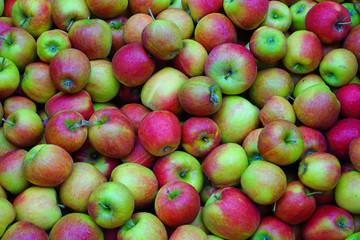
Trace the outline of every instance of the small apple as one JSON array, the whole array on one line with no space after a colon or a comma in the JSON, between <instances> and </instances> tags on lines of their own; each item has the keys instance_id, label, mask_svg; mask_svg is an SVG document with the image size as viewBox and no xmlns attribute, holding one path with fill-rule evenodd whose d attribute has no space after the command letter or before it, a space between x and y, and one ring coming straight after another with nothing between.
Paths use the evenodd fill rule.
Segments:
<instances>
[{"instance_id":1,"label":"small apple","mask_svg":"<svg viewBox=\"0 0 360 240\"><path fill-rule=\"evenodd\" d=\"M0 58L1 63L0 64L0 74L1 80L0 95L0 99L5 99L9 97L13 94L14 94L20 83L20 74L18 68L12 60L4 58Z\"/></svg>"},{"instance_id":2,"label":"small apple","mask_svg":"<svg viewBox=\"0 0 360 240\"><path fill-rule=\"evenodd\" d=\"M129 18L127 18L123 16L119 15L112 18L108 18L104 19L108 24L111 30L112 34L112 41L110 53L109 57L113 57L117 50L121 48L121 47L125 45L124 32L124 27L128 19Z\"/></svg>"},{"instance_id":3,"label":"small apple","mask_svg":"<svg viewBox=\"0 0 360 240\"><path fill-rule=\"evenodd\" d=\"M355 171L350 171L342 173L338 183L335 188L334 195L336 204L347 211L352 214L360 214L359 195L358 187L360 183L360 174L358 171L354 170Z\"/></svg>"},{"instance_id":4,"label":"small apple","mask_svg":"<svg viewBox=\"0 0 360 240\"><path fill-rule=\"evenodd\" d=\"M136 133L138 132L138 129L142 119L149 113L152 111L143 105L138 103L127 103L129 104L125 104L119 109L128 117L132 124Z\"/></svg>"},{"instance_id":5,"label":"small apple","mask_svg":"<svg viewBox=\"0 0 360 240\"><path fill-rule=\"evenodd\" d=\"M274 95L266 99L266 100L263 106L260 110L259 112L259 116L260 120L264 126L265 126L271 122L276 120L280 120L280 119L289 121L293 123L295 123L296 119L295 113L293 108L291 104L288 100L283 97Z\"/></svg>"},{"instance_id":6,"label":"small apple","mask_svg":"<svg viewBox=\"0 0 360 240\"><path fill-rule=\"evenodd\" d=\"M342 87L336 92L336 96L341 105L340 114L342 116L346 118L355 118L360 119L360 84L354 83L350 83Z\"/></svg>"},{"instance_id":7,"label":"small apple","mask_svg":"<svg viewBox=\"0 0 360 240\"><path fill-rule=\"evenodd\" d=\"M289 29L291 25L292 21L292 15L289 6L288 6L284 3L280 1L269 1L268 6L268 10L266 16L266 17L263 22L261 22L260 26L270 26L279 29L281 32L286 33Z\"/></svg>"}]
</instances>

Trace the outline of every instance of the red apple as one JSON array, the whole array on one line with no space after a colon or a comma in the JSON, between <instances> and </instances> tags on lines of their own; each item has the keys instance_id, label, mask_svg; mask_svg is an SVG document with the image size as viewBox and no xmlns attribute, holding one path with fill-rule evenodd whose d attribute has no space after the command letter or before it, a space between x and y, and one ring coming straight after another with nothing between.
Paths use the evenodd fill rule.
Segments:
<instances>
[{"instance_id":1,"label":"red apple","mask_svg":"<svg viewBox=\"0 0 360 240\"><path fill-rule=\"evenodd\" d=\"M17 221L7 229L7 230L2 237L3 240L16 240L14 239L30 240L34 239L41 240L47 240L49 239L47 234L45 231L35 224L29 221Z\"/></svg>"},{"instance_id":2,"label":"red apple","mask_svg":"<svg viewBox=\"0 0 360 240\"><path fill-rule=\"evenodd\" d=\"M342 87L336 92L336 96L341 106L340 113L343 117L348 118L355 118L360 119L360 85L355 83L350 83Z\"/></svg>"},{"instance_id":3,"label":"red apple","mask_svg":"<svg viewBox=\"0 0 360 240\"><path fill-rule=\"evenodd\" d=\"M356 169L357 170L359 171L360 167L360 136L358 136L351 141L349 145L349 157L352 164Z\"/></svg>"},{"instance_id":4,"label":"red apple","mask_svg":"<svg viewBox=\"0 0 360 240\"><path fill-rule=\"evenodd\" d=\"M299 126L298 128L300 131L303 137L304 143L304 147L303 152L301 158L302 159L306 156L312 153L317 152L327 152L327 142L325 137L322 132L316 129L304 126Z\"/></svg>"},{"instance_id":5,"label":"red apple","mask_svg":"<svg viewBox=\"0 0 360 240\"><path fill-rule=\"evenodd\" d=\"M357 58L358 62L360 62L360 53L359 49L360 43L360 27L358 26L356 26L347 34L343 42L343 48L347 49L354 53Z\"/></svg>"},{"instance_id":6,"label":"red apple","mask_svg":"<svg viewBox=\"0 0 360 240\"><path fill-rule=\"evenodd\" d=\"M119 109L129 118L129 119L134 127L135 132L137 133L141 120L150 112L151 112L148 108L141 104L137 103L129 103L124 105Z\"/></svg>"},{"instance_id":7,"label":"red apple","mask_svg":"<svg viewBox=\"0 0 360 240\"><path fill-rule=\"evenodd\" d=\"M124 33L124 40L126 44L133 43L142 43L141 37L143 29L150 23L154 21L152 17L150 15L143 13L137 13L130 16L124 26L123 35Z\"/></svg>"},{"instance_id":8,"label":"red apple","mask_svg":"<svg viewBox=\"0 0 360 240\"><path fill-rule=\"evenodd\" d=\"M0 32L1 32L10 28L10 27L14 27L13 21L11 17L7 17L3 15L4 16L0 17Z\"/></svg>"},{"instance_id":9,"label":"red apple","mask_svg":"<svg viewBox=\"0 0 360 240\"><path fill-rule=\"evenodd\" d=\"M184 9L188 9L188 12L192 18L194 22L198 22L205 16L209 14L219 12L222 8L222 4L224 3L220 0L215 0L211 2L204 0L188 0L186 1L182 1L185 3L181 5L183 5Z\"/></svg>"},{"instance_id":10,"label":"red apple","mask_svg":"<svg viewBox=\"0 0 360 240\"><path fill-rule=\"evenodd\" d=\"M286 240L295 239L295 233L292 227L288 224L282 221L276 217L274 216L266 216L268 217L263 217L261 220L258 228L251 238L252 240L257 239L264 239L268 238L273 239L279 239Z\"/></svg>"},{"instance_id":11,"label":"red apple","mask_svg":"<svg viewBox=\"0 0 360 240\"><path fill-rule=\"evenodd\" d=\"M140 140L138 135L136 135L135 140L135 145L131 153L121 159L122 162L125 163L137 163L143 166L150 168L152 168L157 159L157 157L156 157L147 151L142 144Z\"/></svg>"},{"instance_id":12,"label":"red apple","mask_svg":"<svg viewBox=\"0 0 360 240\"><path fill-rule=\"evenodd\" d=\"M110 53L110 57L113 57L117 50L121 48L121 47L125 45L124 32L124 27L128 19L125 17L120 15L112 18L108 18L104 19L108 24L111 30L112 34L112 41Z\"/></svg>"},{"instance_id":13,"label":"red apple","mask_svg":"<svg viewBox=\"0 0 360 240\"><path fill-rule=\"evenodd\" d=\"M37 112L37 108L36 104L32 100L28 98L23 96L18 96L14 95L5 99L3 109L3 115L5 119L13 112L18 109L24 108L34 111L32 112Z\"/></svg>"}]
</instances>

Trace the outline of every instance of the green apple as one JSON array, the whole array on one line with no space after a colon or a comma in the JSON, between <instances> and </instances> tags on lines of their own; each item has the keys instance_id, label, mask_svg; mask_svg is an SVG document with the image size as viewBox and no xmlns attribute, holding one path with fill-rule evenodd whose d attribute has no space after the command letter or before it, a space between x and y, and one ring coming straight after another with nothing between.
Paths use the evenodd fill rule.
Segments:
<instances>
[{"instance_id":1,"label":"green apple","mask_svg":"<svg viewBox=\"0 0 360 240\"><path fill-rule=\"evenodd\" d=\"M4 134L3 127L0 127L0 157L4 156L7 153L11 151L20 148L18 147L7 140Z\"/></svg>"},{"instance_id":2,"label":"green apple","mask_svg":"<svg viewBox=\"0 0 360 240\"><path fill-rule=\"evenodd\" d=\"M20 75L18 67L15 64L12 60L2 57L0 59L0 84L1 82L0 89L0 99L5 99L13 94L16 90L20 82Z\"/></svg>"},{"instance_id":3,"label":"green apple","mask_svg":"<svg viewBox=\"0 0 360 240\"><path fill-rule=\"evenodd\" d=\"M185 224L176 228L174 232L172 234L170 238L172 240L191 240L195 239L200 240L208 240L207 234L201 229L199 227L187 224Z\"/></svg>"},{"instance_id":4,"label":"green apple","mask_svg":"<svg viewBox=\"0 0 360 240\"><path fill-rule=\"evenodd\" d=\"M299 0L290 6L290 10L292 18L290 29L293 32L299 30L306 30L305 23L305 18L307 13L316 3L315 1L311 0Z\"/></svg>"},{"instance_id":5,"label":"green apple","mask_svg":"<svg viewBox=\"0 0 360 240\"><path fill-rule=\"evenodd\" d=\"M290 27L291 26L292 18L291 12L289 7L284 3L280 1L269 1L268 10L265 20L259 25L262 26L270 26L278 29L284 33L286 33Z\"/></svg>"},{"instance_id":6,"label":"green apple","mask_svg":"<svg viewBox=\"0 0 360 240\"><path fill-rule=\"evenodd\" d=\"M357 171L349 171L341 174L339 181L335 188L334 195L336 203L338 206L348 211L349 213L354 214L360 214L360 203L359 205L360 199L359 189L360 183L360 173Z\"/></svg>"},{"instance_id":7,"label":"green apple","mask_svg":"<svg viewBox=\"0 0 360 240\"><path fill-rule=\"evenodd\" d=\"M343 6L349 11L350 17L352 23L351 24L351 28L353 28L360 24L360 16L358 12L357 12L353 3L349 2L347 2L340 4Z\"/></svg>"},{"instance_id":8,"label":"green apple","mask_svg":"<svg viewBox=\"0 0 360 240\"><path fill-rule=\"evenodd\" d=\"M4 198L0 197L0 205L1 209L0 214L0 238L4 233L8 225L14 221L16 216L16 212L14 207L10 201Z\"/></svg>"}]
</instances>

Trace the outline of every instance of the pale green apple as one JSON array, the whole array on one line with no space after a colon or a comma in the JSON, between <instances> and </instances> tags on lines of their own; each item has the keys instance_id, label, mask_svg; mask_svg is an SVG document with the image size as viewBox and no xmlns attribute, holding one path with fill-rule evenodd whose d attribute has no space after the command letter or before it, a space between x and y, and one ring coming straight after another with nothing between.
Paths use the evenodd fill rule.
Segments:
<instances>
[{"instance_id":1,"label":"pale green apple","mask_svg":"<svg viewBox=\"0 0 360 240\"><path fill-rule=\"evenodd\" d=\"M4 198L0 197L0 209L1 207L0 216L0 237L2 236L9 224L13 222L14 221L16 216L16 212L14 207L9 200L8 200Z\"/></svg>"},{"instance_id":2,"label":"pale green apple","mask_svg":"<svg viewBox=\"0 0 360 240\"><path fill-rule=\"evenodd\" d=\"M269 1L268 11L265 20L259 25L262 26L270 26L278 29L284 33L286 33L290 27L292 21L292 17L290 9L285 3L278 1Z\"/></svg>"},{"instance_id":3,"label":"pale green apple","mask_svg":"<svg viewBox=\"0 0 360 240\"><path fill-rule=\"evenodd\" d=\"M350 17L352 23L351 24L351 28L353 28L360 24L360 16L358 12L356 10L353 3L351 2L344 2L346 3L342 3L342 7L343 6L349 11Z\"/></svg>"},{"instance_id":4,"label":"pale green apple","mask_svg":"<svg viewBox=\"0 0 360 240\"><path fill-rule=\"evenodd\" d=\"M360 214L360 172L356 171L350 171L342 173L338 183L335 188L334 195L336 203L338 206L348 211L349 213L354 214Z\"/></svg>"},{"instance_id":5,"label":"pale green apple","mask_svg":"<svg viewBox=\"0 0 360 240\"><path fill-rule=\"evenodd\" d=\"M293 32L299 30L306 30L305 23L305 18L307 13L316 3L315 1L311 0L300 0L290 6L290 10L292 18L290 29Z\"/></svg>"}]
</instances>

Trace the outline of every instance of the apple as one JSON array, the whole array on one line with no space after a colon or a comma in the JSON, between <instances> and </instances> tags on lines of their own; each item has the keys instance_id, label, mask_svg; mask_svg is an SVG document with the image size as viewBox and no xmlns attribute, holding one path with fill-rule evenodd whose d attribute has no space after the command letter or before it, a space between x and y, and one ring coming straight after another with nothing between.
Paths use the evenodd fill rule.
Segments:
<instances>
[{"instance_id":1,"label":"apple","mask_svg":"<svg viewBox=\"0 0 360 240\"><path fill-rule=\"evenodd\" d=\"M223 2L223 7L226 14L234 24L239 28L245 30L251 30L255 29L265 20L268 10L269 4L269 0L254 0L250 2L239 0L227 0Z\"/></svg>"},{"instance_id":2,"label":"apple","mask_svg":"<svg viewBox=\"0 0 360 240\"><path fill-rule=\"evenodd\" d=\"M142 43L142 41L141 37L143 29L150 23L154 21L154 20L150 15L143 13L137 13L130 16L124 26L123 34L124 36L124 40L126 44L133 43Z\"/></svg>"},{"instance_id":3,"label":"apple","mask_svg":"<svg viewBox=\"0 0 360 240\"><path fill-rule=\"evenodd\" d=\"M344 239L349 236L354 232L354 222L352 216L345 210L339 207L332 205L325 204L317 207L313 215L303 224L302 231L303 239L308 240L316 238L317 239L326 239L330 240L334 239Z\"/></svg>"},{"instance_id":4,"label":"apple","mask_svg":"<svg viewBox=\"0 0 360 240\"><path fill-rule=\"evenodd\" d=\"M311 8L316 4L316 2L312 0L297 0L296 2L289 6L292 18L290 29L293 33L294 32L298 30L306 30L305 21L306 15Z\"/></svg>"},{"instance_id":5,"label":"apple","mask_svg":"<svg viewBox=\"0 0 360 240\"><path fill-rule=\"evenodd\" d=\"M203 17L212 13L214 13L218 12L222 9L223 3L223 1L219 0L215 0L211 2L204 0L199 0L201 1L195 0L187 0L186 3L182 4L182 5L186 5L186 9L188 9L188 13L192 18L195 23L198 23Z\"/></svg>"},{"instance_id":6,"label":"apple","mask_svg":"<svg viewBox=\"0 0 360 240\"><path fill-rule=\"evenodd\" d=\"M261 217L260 212L250 199L243 192L236 188L232 187L223 187L212 194L204 206L202 216L202 220L211 233L219 237L226 239L247 239L254 234L259 225Z\"/></svg>"},{"instance_id":7,"label":"apple","mask_svg":"<svg viewBox=\"0 0 360 240\"><path fill-rule=\"evenodd\" d=\"M349 50L354 53L357 58L358 62L360 62L360 53L359 49L360 39L360 27L356 26L358 27L354 27L346 36L343 42L342 47Z\"/></svg>"},{"instance_id":8,"label":"apple","mask_svg":"<svg viewBox=\"0 0 360 240\"><path fill-rule=\"evenodd\" d=\"M141 104L137 103L127 103L129 104L124 104L120 109L129 119L134 127L135 132L137 133L138 131L138 129L142 119L149 113L152 111L148 109L148 108Z\"/></svg>"},{"instance_id":9,"label":"apple","mask_svg":"<svg viewBox=\"0 0 360 240\"><path fill-rule=\"evenodd\" d=\"M73 47L82 51L90 60L106 58L110 53L112 41L112 33L110 28L108 24L104 20L96 18L94 19L88 19L76 20L71 26L68 32L68 35Z\"/></svg>"},{"instance_id":10,"label":"apple","mask_svg":"<svg viewBox=\"0 0 360 240\"><path fill-rule=\"evenodd\" d=\"M177 69L184 73L187 77L192 77L204 75L205 67L205 63L208 56L207 50L198 42L192 39L182 39L182 47L180 51L176 57L172 61L172 66Z\"/></svg>"},{"instance_id":11,"label":"apple","mask_svg":"<svg viewBox=\"0 0 360 240\"><path fill-rule=\"evenodd\" d=\"M55 56L55 54L64 49L71 48L71 42L67 33L67 32L64 31L60 29L50 29L52 30L45 31L38 37L36 41L37 45L37 55L39 56L40 60L46 63L50 63L51 59Z\"/></svg>"},{"instance_id":12,"label":"apple","mask_svg":"<svg viewBox=\"0 0 360 240\"><path fill-rule=\"evenodd\" d=\"M262 23L261 22L260 26L270 26L279 29L281 32L286 33L289 29L291 25L292 21L292 17L290 9L286 4L280 1L269 1L268 5L268 9L266 17Z\"/></svg>"},{"instance_id":13,"label":"apple","mask_svg":"<svg viewBox=\"0 0 360 240\"><path fill-rule=\"evenodd\" d=\"M62 214L57 202L57 193L55 189L50 187L31 186L16 196L13 202L13 205L16 211L16 221L29 221L35 224L42 229L46 231L50 230L57 221L61 218Z\"/></svg>"},{"instance_id":14,"label":"apple","mask_svg":"<svg viewBox=\"0 0 360 240\"><path fill-rule=\"evenodd\" d=\"M11 17L7 17L3 15L4 16L0 17L0 32L1 32L10 28L10 27L14 27L15 26Z\"/></svg>"},{"instance_id":15,"label":"apple","mask_svg":"<svg viewBox=\"0 0 360 240\"><path fill-rule=\"evenodd\" d=\"M247 156L249 164L254 161L259 160L264 160L264 159L259 152L258 147L258 140L260 132L264 129L262 128L257 128L248 133L248 134L243 141L242 146Z\"/></svg>"},{"instance_id":16,"label":"apple","mask_svg":"<svg viewBox=\"0 0 360 240\"><path fill-rule=\"evenodd\" d=\"M52 7L51 14L53 22L56 26L58 28L65 31L69 31L70 28L73 23L78 20L82 19L86 19L90 17L90 11L87 5L85 0L56 0L52 5Z\"/></svg>"},{"instance_id":17,"label":"apple","mask_svg":"<svg viewBox=\"0 0 360 240\"><path fill-rule=\"evenodd\" d=\"M176 228L174 232L171 235L169 239L170 240L190 240L194 239L201 240L208 240L207 234L201 229L199 227L187 224L185 224Z\"/></svg>"},{"instance_id":18,"label":"apple","mask_svg":"<svg viewBox=\"0 0 360 240\"><path fill-rule=\"evenodd\" d=\"M357 12L353 3L351 2L341 3L342 7L343 6L349 11L350 17L352 23L351 24L351 29L352 29L358 25L359 25L360 21L360 16L358 12Z\"/></svg>"},{"instance_id":19,"label":"apple","mask_svg":"<svg viewBox=\"0 0 360 240\"><path fill-rule=\"evenodd\" d=\"M155 212L158 218L167 226L175 228L176 227L193 222L198 214L200 207L200 197L198 193L194 187L188 183L181 181L174 181L166 184L160 188L156 196L154 204Z\"/></svg>"},{"instance_id":20,"label":"apple","mask_svg":"<svg viewBox=\"0 0 360 240\"><path fill-rule=\"evenodd\" d=\"M185 120L181 126L182 137L181 138L181 145L184 150L190 154L195 157L204 157L208 155L212 150L220 144L221 138L220 130L216 123L212 119L208 117L191 117Z\"/></svg>"},{"instance_id":21,"label":"apple","mask_svg":"<svg viewBox=\"0 0 360 240\"><path fill-rule=\"evenodd\" d=\"M219 110L221 106L222 102L222 92L220 86L212 79L208 77L204 76L197 76L189 79L181 85L179 90L178 95L179 102L182 108L188 113L192 115L199 116L208 116L213 114Z\"/></svg>"},{"instance_id":22,"label":"apple","mask_svg":"<svg viewBox=\"0 0 360 240\"><path fill-rule=\"evenodd\" d=\"M278 29L274 27L268 26L263 26L256 29L252 35L249 44L249 48L253 55L259 60L266 63L273 63L278 61L284 57L286 53L287 49L287 41L285 35Z\"/></svg>"},{"instance_id":23,"label":"apple","mask_svg":"<svg viewBox=\"0 0 360 240\"><path fill-rule=\"evenodd\" d=\"M10 17L11 17L11 15L12 7L16 0L7 0L5 1L4 2L4 7L3 16Z\"/></svg>"},{"instance_id":24,"label":"apple","mask_svg":"<svg viewBox=\"0 0 360 240\"><path fill-rule=\"evenodd\" d=\"M0 157L4 156L7 153L13 150L17 149L21 148L13 144L7 140L4 134L3 127L1 127L0 130Z\"/></svg>"},{"instance_id":25,"label":"apple","mask_svg":"<svg viewBox=\"0 0 360 240\"><path fill-rule=\"evenodd\" d=\"M146 25L141 34L141 39L142 43L146 50L150 52L150 54L157 58L161 60L168 60L172 59L180 52L182 44L182 38L181 33L179 28L173 21L166 19L157 19Z\"/></svg>"},{"instance_id":26,"label":"apple","mask_svg":"<svg viewBox=\"0 0 360 240\"><path fill-rule=\"evenodd\" d=\"M28 32L35 38L39 37L42 33L46 31L51 29L53 22L51 14L51 4L46 0L30 0L32 1L24 0L17 0L14 4L12 8L11 17L15 26L22 28Z\"/></svg>"},{"instance_id":27,"label":"apple","mask_svg":"<svg viewBox=\"0 0 360 240\"><path fill-rule=\"evenodd\" d=\"M60 203L73 210L76 212L86 213L87 209L87 204L90 196L93 191L101 184L107 182L106 177L94 166L89 163L83 162L75 162L73 165L73 169L67 179L60 185L58 189L59 199Z\"/></svg>"},{"instance_id":28,"label":"apple","mask_svg":"<svg viewBox=\"0 0 360 240\"><path fill-rule=\"evenodd\" d=\"M1 63L0 68L1 85L0 92L0 99L5 99L12 95L16 90L17 89L19 84L20 84L20 74L18 68L12 60L5 58L0 58Z\"/></svg>"},{"instance_id":29,"label":"apple","mask_svg":"<svg viewBox=\"0 0 360 240\"><path fill-rule=\"evenodd\" d=\"M100 3L95 0L85 0L88 7L91 12L95 15L100 18L110 18L115 17L121 14L125 11L128 6L128 0L120 0L122 1L111 0L103 1Z\"/></svg>"},{"instance_id":30,"label":"apple","mask_svg":"<svg viewBox=\"0 0 360 240\"><path fill-rule=\"evenodd\" d=\"M328 152L334 155L341 161L349 161L349 146L352 140L359 136L360 136L360 120L355 118L345 118L336 122L325 134L328 144Z\"/></svg>"},{"instance_id":31,"label":"apple","mask_svg":"<svg viewBox=\"0 0 360 240\"><path fill-rule=\"evenodd\" d=\"M262 160L257 160L259 161L254 161L246 168L241 177L241 185L244 190L245 194L253 201L258 204L265 205L273 204L277 201L282 197L286 190L287 183L287 179L284 171L277 165L273 163Z\"/></svg>"},{"instance_id":32,"label":"apple","mask_svg":"<svg viewBox=\"0 0 360 240\"><path fill-rule=\"evenodd\" d=\"M132 195L134 199L135 209L137 211L144 209L151 206L154 202L157 193L159 188L158 180L154 172L150 169L146 167L136 163L123 163L114 169L111 174L111 181L120 183L126 186Z\"/></svg>"},{"instance_id":33,"label":"apple","mask_svg":"<svg viewBox=\"0 0 360 240\"><path fill-rule=\"evenodd\" d=\"M127 117L116 107L106 107L96 110L89 120L90 126L88 130L88 137L91 144L97 151L106 156L114 158L121 158L126 156L131 153L134 147L135 143L135 132L133 127L131 123Z\"/></svg>"},{"instance_id":34,"label":"apple","mask_svg":"<svg viewBox=\"0 0 360 240\"><path fill-rule=\"evenodd\" d=\"M283 97L274 95L266 99L266 100L262 108L260 109L259 114L259 118L263 125L265 126L271 122L277 120L286 120L290 122L295 123L296 119L295 113L293 108L291 104L288 100Z\"/></svg>"},{"instance_id":35,"label":"apple","mask_svg":"<svg viewBox=\"0 0 360 240\"><path fill-rule=\"evenodd\" d=\"M260 222L259 226L256 231L251 237L250 240L272 238L275 239L295 239L295 233L293 229L290 225L286 223L274 216L266 216L268 217L263 217Z\"/></svg>"},{"instance_id":36,"label":"apple","mask_svg":"<svg viewBox=\"0 0 360 240\"><path fill-rule=\"evenodd\" d=\"M10 224L15 220L16 216L16 211L12 203L8 200L4 198L0 197L0 205L2 210L0 213L1 218L0 223L0 236L2 236L6 230L9 224Z\"/></svg>"},{"instance_id":37,"label":"apple","mask_svg":"<svg viewBox=\"0 0 360 240\"><path fill-rule=\"evenodd\" d=\"M256 78L254 82L250 87L248 92L250 101L257 106L261 108L263 107L266 101L270 97L275 96L279 96L285 98L287 98L292 95L292 92L294 88L294 82L291 76L288 71L281 68L275 67L271 67L273 68L269 68L262 70L258 71ZM268 82L271 81L271 84Z\"/></svg>"},{"instance_id":38,"label":"apple","mask_svg":"<svg viewBox=\"0 0 360 240\"><path fill-rule=\"evenodd\" d=\"M224 43L236 43L237 39L237 33L234 25L228 17L224 14L215 12L216 13L210 13L206 15L202 18L199 21L196 25L194 33L195 40L204 46L207 51L209 52L216 47Z\"/></svg>"},{"instance_id":39,"label":"apple","mask_svg":"<svg viewBox=\"0 0 360 240\"><path fill-rule=\"evenodd\" d=\"M100 227L93 221L89 215L82 213L77 212L73 212L64 216L58 220L51 230L49 234L49 239L53 240L56 239L60 240L71 239L80 239L84 238L90 240L95 240L104 239L104 234Z\"/></svg>"},{"instance_id":40,"label":"apple","mask_svg":"<svg viewBox=\"0 0 360 240\"><path fill-rule=\"evenodd\" d=\"M327 152L327 142L325 137L323 133L316 129L305 126L297 126L300 131L303 137L304 145L303 152L301 156L301 159L310 154L316 152Z\"/></svg>"},{"instance_id":41,"label":"apple","mask_svg":"<svg viewBox=\"0 0 360 240\"><path fill-rule=\"evenodd\" d=\"M32 110L23 108L14 111L5 119L3 118L4 123L3 126L4 135L7 140L13 144L20 147L30 147L36 145L43 135L44 131L44 127L42 122L38 114Z\"/></svg>"},{"instance_id":42,"label":"apple","mask_svg":"<svg viewBox=\"0 0 360 240\"><path fill-rule=\"evenodd\" d=\"M145 106L154 111L159 110L166 110L171 112L177 116L179 116L183 111L178 99L178 92L182 84L188 79L186 75L174 68L170 67L165 67L155 73L146 81L141 90L141 103Z\"/></svg>"},{"instance_id":43,"label":"apple","mask_svg":"<svg viewBox=\"0 0 360 240\"><path fill-rule=\"evenodd\" d=\"M75 93L83 89L88 82L90 77L91 71L91 66L89 58L81 51L77 49L73 48L67 48L69 49L64 49L58 52L52 59L49 66L50 76L56 88L61 91L65 93Z\"/></svg>"},{"instance_id":44,"label":"apple","mask_svg":"<svg viewBox=\"0 0 360 240\"><path fill-rule=\"evenodd\" d=\"M117 50L115 54L112 59L112 70L114 75L119 82L124 85L130 87L134 87L139 86L143 84L151 77L155 70L156 65L154 61L148 54L144 46L140 43L129 43Z\"/></svg>"},{"instance_id":45,"label":"apple","mask_svg":"<svg viewBox=\"0 0 360 240\"><path fill-rule=\"evenodd\" d=\"M308 155L300 161L298 168L298 172L299 180L306 186L315 190L328 191L334 188L337 184L339 180L341 173L341 168L339 160L333 155L329 153L325 152L316 152Z\"/></svg>"},{"instance_id":46,"label":"apple","mask_svg":"<svg viewBox=\"0 0 360 240\"><path fill-rule=\"evenodd\" d=\"M254 56L253 56L249 50L242 46L238 44L232 43L225 43L216 47L210 52L208 57L205 63L205 74L217 82L221 89L223 94L234 95L242 93L249 89L254 82L256 78L257 74L257 68Z\"/></svg>"},{"instance_id":47,"label":"apple","mask_svg":"<svg viewBox=\"0 0 360 240\"><path fill-rule=\"evenodd\" d=\"M286 190L282 197L278 200L274 206L273 213L275 216L284 222L291 225L296 225L304 222L311 217L314 212L316 208L316 202L315 197L311 194L310 189L300 182L296 180L297 181L292 181L287 183Z\"/></svg>"},{"instance_id":48,"label":"apple","mask_svg":"<svg viewBox=\"0 0 360 240\"><path fill-rule=\"evenodd\" d=\"M201 206L198 214L194 221L190 224L188 224L196 227L202 230L205 234L209 234L210 232L205 226L202 219L202 215L203 207Z\"/></svg>"},{"instance_id":49,"label":"apple","mask_svg":"<svg viewBox=\"0 0 360 240\"><path fill-rule=\"evenodd\" d=\"M50 118L55 114L60 111L65 110L73 110L79 112L83 116L85 120L89 120L94 112L94 108L91 97L89 93L82 89L75 93L65 93L61 91L56 94L48 100L45 104L45 110L49 118Z\"/></svg>"},{"instance_id":50,"label":"apple","mask_svg":"<svg viewBox=\"0 0 360 240\"><path fill-rule=\"evenodd\" d=\"M24 29L17 27L12 27L5 30L0 33L0 57L8 59L13 61L18 68L18 71L22 73L27 65L35 61L37 57L36 50L36 41L34 37Z\"/></svg>"},{"instance_id":51,"label":"apple","mask_svg":"<svg viewBox=\"0 0 360 240\"><path fill-rule=\"evenodd\" d=\"M360 174L358 171L354 170L355 171L350 171L342 173L338 183L335 188L334 195L336 204L347 211L352 214L359 214L360 212L360 206L358 203L359 201L358 196L358 192L357 187L360 183Z\"/></svg>"},{"instance_id":52,"label":"apple","mask_svg":"<svg viewBox=\"0 0 360 240\"><path fill-rule=\"evenodd\" d=\"M132 216L134 209L135 203L134 198L130 190L123 184L119 182L105 182L97 187L91 194L88 201L87 207L89 216L93 219L96 224L103 228L110 229L116 228L122 226Z\"/></svg>"},{"instance_id":53,"label":"apple","mask_svg":"<svg viewBox=\"0 0 360 240\"><path fill-rule=\"evenodd\" d=\"M24 161L25 156L27 153L27 151L23 149L17 149L4 154L0 159L0 185L9 192L14 195L19 194L27 188L31 186L31 182L27 181L23 174L22 166Z\"/></svg>"},{"instance_id":54,"label":"apple","mask_svg":"<svg viewBox=\"0 0 360 240\"><path fill-rule=\"evenodd\" d=\"M360 164L360 154L359 156L360 148L360 136L355 138L350 142L349 147L349 157L352 164L356 170L360 169L359 162Z\"/></svg>"},{"instance_id":55,"label":"apple","mask_svg":"<svg viewBox=\"0 0 360 240\"><path fill-rule=\"evenodd\" d=\"M17 239L28 240L36 239L41 240L47 240L49 239L47 234L45 231L35 224L31 222L27 221L17 221L8 228L2 237L2 240L13 240Z\"/></svg>"},{"instance_id":56,"label":"apple","mask_svg":"<svg viewBox=\"0 0 360 240\"><path fill-rule=\"evenodd\" d=\"M355 118L360 119L360 85L355 83L349 83L339 89L336 93L336 97L340 103L341 106L340 113L341 116L347 118Z\"/></svg>"},{"instance_id":57,"label":"apple","mask_svg":"<svg viewBox=\"0 0 360 240\"><path fill-rule=\"evenodd\" d=\"M124 32L124 27L128 19L129 18L127 18L123 16L119 15L112 18L108 18L104 19L108 24L111 30L112 34L112 43L109 57L113 57L117 50L121 48L121 47L125 45Z\"/></svg>"},{"instance_id":58,"label":"apple","mask_svg":"<svg viewBox=\"0 0 360 240\"><path fill-rule=\"evenodd\" d=\"M323 79L329 86L336 87L341 87L347 84L356 76L358 69L358 62L355 55L349 50L342 48L338 48L331 51L325 55L321 61L319 66L319 70L320 74Z\"/></svg>"},{"instance_id":59,"label":"apple","mask_svg":"<svg viewBox=\"0 0 360 240\"><path fill-rule=\"evenodd\" d=\"M36 104L32 100L27 97L13 95L9 97L4 100L3 113L4 118L6 119L10 114L16 110L23 108L24 108L34 111L32 112L37 112L37 108Z\"/></svg>"},{"instance_id":60,"label":"apple","mask_svg":"<svg viewBox=\"0 0 360 240\"><path fill-rule=\"evenodd\" d=\"M305 126L317 129L317 130L324 131L328 129L337 121L340 111L340 103L337 99L335 95L326 84L316 84L309 87L300 93L295 99L293 103L293 107L298 121L302 122ZM323 111L323 109L327 109L327 111Z\"/></svg>"},{"instance_id":61,"label":"apple","mask_svg":"<svg viewBox=\"0 0 360 240\"><path fill-rule=\"evenodd\" d=\"M153 0L149 1L137 0L129 0L129 7L130 11L132 14L141 13L149 13L149 9L148 11L149 8L154 16L155 16L162 11L166 9L170 6L170 0Z\"/></svg>"},{"instance_id":62,"label":"apple","mask_svg":"<svg viewBox=\"0 0 360 240\"><path fill-rule=\"evenodd\" d=\"M299 80L295 85L293 93L293 97L296 98L301 92L309 87L314 85L317 84L326 84L324 80L319 75L314 73L309 73L311 74L308 74L299 79Z\"/></svg>"},{"instance_id":63,"label":"apple","mask_svg":"<svg viewBox=\"0 0 360 240\"><path fill-rule=\"evenodd\" d=\"M120 227L117 233L117 239L120 240L140 239L157 240L167 240L168 236L164 225L157 216L151 213L147 212L135 212L131 217L125 224Z\"/></svg>"},{"instance_id":64,"label":"apple","mask_svg":"<svg viewBox=\"0 0 360 240\"><path fill-rule=\"evenodd\" d=\"M136 135L135 140L135 145L131 153L125 157L121 158L121 162L124 163L136 163L148 168L152 168L157 159L154 155L150 154L144 147L141 142L138 135Z\"/></svg>"},{"instance_id":65,"label":"apple","mask_svg":"<svg viewBox=\"0 0 360 240\"><path fill-rule=\"evenodd\" d=\"M339 42L344 39L351 29L351 21L350 14L346 8L339 3L331 1L325 1L316 4L310 9L306 15L305 22L306 29L314 33L318 36L322 43L326 44L330 44L334 43Z\"/></svg>"}]
</instances>

